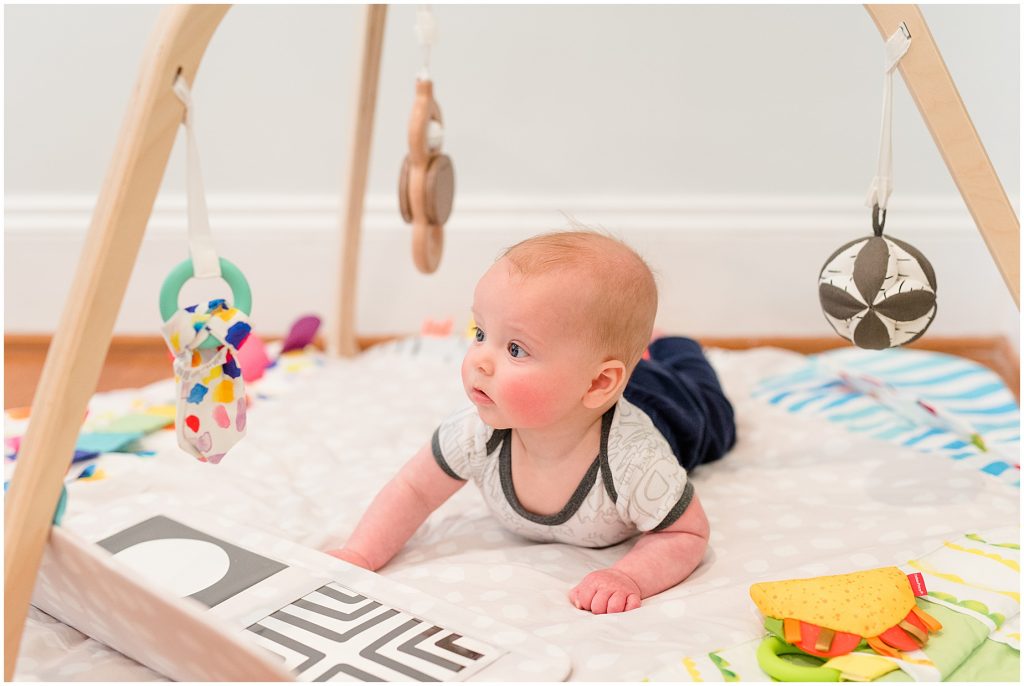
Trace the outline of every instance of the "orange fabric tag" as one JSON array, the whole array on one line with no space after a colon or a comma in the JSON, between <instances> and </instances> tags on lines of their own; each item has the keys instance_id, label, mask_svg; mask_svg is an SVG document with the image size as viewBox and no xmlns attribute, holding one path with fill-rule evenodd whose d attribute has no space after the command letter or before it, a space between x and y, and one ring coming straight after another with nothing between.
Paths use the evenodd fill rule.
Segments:
<instances>
[{"instance_id":1,"label":"orange fabric tag","mask_svg":"<svg viewBox=\"0 0 1024 686\"><path fill-rule=\"evenodd\" d=\"M865 638L871 648L876 652L882 655L889 656L899 659L903 656L898 650L889 646L877 637Z\"/></svg>"},{"instance_id":2,"label":"orange fabric tag","mask_svg":"<svg viewBox=\"0 0 1024 686\"><path fill-rule=\"evenodd\" d=\"M915 606L911 611L927 628L930 632L936 632L942 629L942 624L936 619L920 608Z\"/></svg>"},{"instance_id":3,"label":"orange fabric tag","mask_svg":"<svg viewBox=\"0 0 1024 686\"><path fill-rule=\"evenodd\" d=\"M789 618L785 618L783 622L784 637L787 642L791 644L799 643L801 639L800 625L798 620Z\"/></svg>"}]
</instances>

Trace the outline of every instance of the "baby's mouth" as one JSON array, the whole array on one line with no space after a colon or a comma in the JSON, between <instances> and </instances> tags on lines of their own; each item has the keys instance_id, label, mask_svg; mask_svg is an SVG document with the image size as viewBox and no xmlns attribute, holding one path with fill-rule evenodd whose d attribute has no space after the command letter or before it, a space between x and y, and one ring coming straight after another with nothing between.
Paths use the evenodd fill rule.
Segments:
<instances>
[{"instance_id":1,"label":"baby's mouth","mask_svg":"<svg viewBox=\"0 0 1024 686\"><path fill-rule=\"evenodd\" d=\"M474 386L469 394L472 401L478 404L493 404L493 400L484 392Z\"/></svg>"}]
</instances>

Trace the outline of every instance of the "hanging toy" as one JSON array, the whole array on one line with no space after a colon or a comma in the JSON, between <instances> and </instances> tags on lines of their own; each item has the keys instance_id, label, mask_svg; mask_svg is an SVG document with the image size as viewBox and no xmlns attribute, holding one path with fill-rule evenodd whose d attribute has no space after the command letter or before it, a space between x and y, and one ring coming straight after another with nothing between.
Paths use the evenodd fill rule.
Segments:
<instances>
[{"instance_id":1,"label":"hanging toy","mask_svg":"<svg viewBox=\"0 0 1024 686\"><path fill-rule=\"evenodd\" d=\"M247 402L243 377L237 358L238 351L250 336L251 290L242 272L229 261L218 257L212 242L203 190L193 124L193 109L187 84L180 74L174 85L175 92L185 105L185 123L187 138L187 189L190 259L178 264L167 277L161 287L159 305L163 325L161 331L174 357L173 365L177 386L176 431L179 446L202 462L219 463L226 453L245 435ZM191 278L205 280L223 278L231 288L233 305L219 298L182 308L177 304L181 288Z\"/></svg>"},{"instance_id":2,"label":"hanging toy","mask_svg":"<svg viewBox=\"0 0 1024 686\"><path fill-rule=\"evenodd\" d=\"M910 34L904 23L886 43L886 67L883 100L882 130L877 174L873 180L866 203L872 210L873 236L857 239L842 246L827 259L819 275L819 299L826 319L838 334L861 348L878 350L908 344L919 338L931 324L937 311L936 296L937 284L934 269L922 253L908 243L883 234L888 199L892 192L892 73L910 46Z\"/></svg>"},{"instance_id":3,"label":"hanging toy","mask_svg":"<svg viewBox=\"0 0 1024 686\"><path fill-rule=\"evenodd\" d=\"M443 245L443 226L451 215L454 193L454 171L451 159L440 151L443 138L443 124L440 109L433 97L433 86L428 71L430 50L435 38L435 26L430 10L425 8L418 11L416 28L423 54L423 65L417 78L415 98L409 124L409 152L402 164L398 191L400 212L405 222L413 224L413 256L416 267L423 273L433 273L440 262Z\"/></svg>"},{"instance_id":4,"label":"hanging toy","mask_svg":"<svg viewBox=\"0 0 1024 686\"><path fill-rule=\"evenodd\" d=\"M877 350L903 345L918 339L930 325L936 313L936 278L931 264L916 248L895 238L882 236L882 224L876 222L875 236L849 242L829 257L819 276L819 296L826 318L838 334L862 348Z\"/></svg>"}]
</instances>

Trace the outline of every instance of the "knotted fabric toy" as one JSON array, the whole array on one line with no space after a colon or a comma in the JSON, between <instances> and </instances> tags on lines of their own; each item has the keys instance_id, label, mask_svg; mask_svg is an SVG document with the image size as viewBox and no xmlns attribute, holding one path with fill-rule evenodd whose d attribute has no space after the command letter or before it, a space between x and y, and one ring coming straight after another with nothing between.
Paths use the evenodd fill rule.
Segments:
<instances>
[{"instance_id":1,"label":"knotted fabric toy","mask_svg":"<svg viewBox=\"0 0 1024 686\"><path fill-rule=\"evenodd\" d=\"M203 462L219 463L226 453L245 435L246 419L246 401L244 381L235 355L248 338L251 329L244 312L229 306L222 298L208 301L205 311L197 304L177 311L163 324L162 333L175 358L173 367L178 389L176 428L179 446ZM217 343L216 347L201 346L212 337Z\"/></svg>"}]
</instances>

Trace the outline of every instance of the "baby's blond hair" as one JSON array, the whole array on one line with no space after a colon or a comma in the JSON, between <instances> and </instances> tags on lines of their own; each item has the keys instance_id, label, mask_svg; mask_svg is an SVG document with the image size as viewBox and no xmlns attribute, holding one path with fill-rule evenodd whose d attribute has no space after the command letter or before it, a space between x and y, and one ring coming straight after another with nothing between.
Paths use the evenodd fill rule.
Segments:
<instances>
[{"instance_id":1,"label":"baby's blond hair","mask_svg":"<svg viewBox=\"0 0 1024 686\"><path fill-rule=\"evenodd\" d=\"M588 341L593 349L625 362L628 373L632 371L649 343L657 309L657 289L652 271L643 259L625 243L611 236L587 229L580 229L543 234L527 239L508 248L499 258L507 258L517 272L525 277L561 271L572 271L579 288L590 290L579 294L583 297L582 317L592 326L586 326Z\"/></svg>"}]
</instances>

